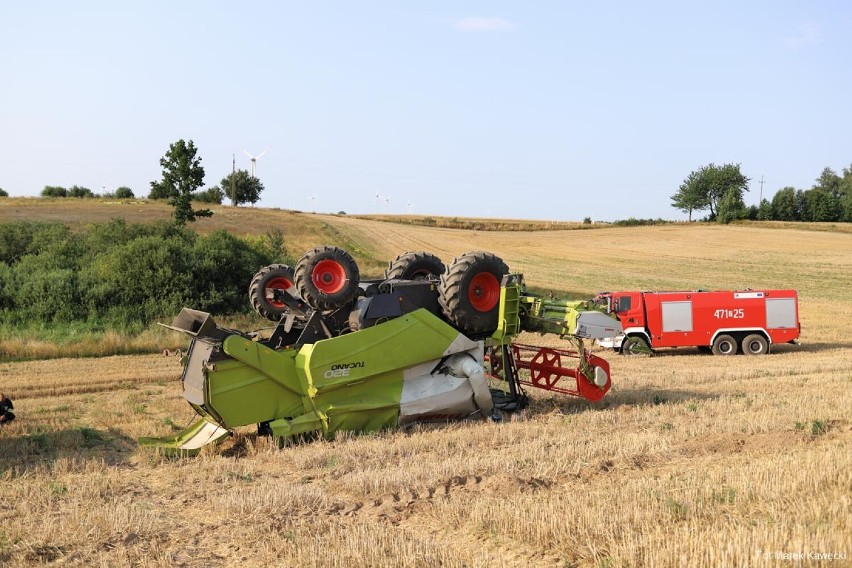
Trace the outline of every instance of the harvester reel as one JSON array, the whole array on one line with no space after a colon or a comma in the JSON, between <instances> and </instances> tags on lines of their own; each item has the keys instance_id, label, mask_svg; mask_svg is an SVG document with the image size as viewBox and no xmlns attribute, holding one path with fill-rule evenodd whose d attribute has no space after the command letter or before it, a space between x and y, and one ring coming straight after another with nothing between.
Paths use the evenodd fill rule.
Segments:
<instances>
[{"instance_id":1,"label":"harvester reel","mask_svg":"<svg viewBox=\"0 0 852 568\"><path fill-rule=\"evenodd\" d=\"M273 290L287 290L293 288L295 281L294 270L289 266L282 264L273 264L262 269L255 274L249 286L249 298L252 306L258 315L275 322L279 321L289 310L285 303L275 299Z\"/></svg>"},{"instance_id":2,"label":"harvester reel","mask_svg":"<svg viewBox=\"0 0 852 568\"><path fill-rule=\"evenodd\" d=\"M388 264L385 274L385 279L422 280L439 279L446 271L446 267L438 257L430 253L424 252L407 252L400 255Z\"/></svg>"},{"instance_id":3,"label":"harvester reel","mask_svg":"<svg viewBox=\"0 0 852 568\"><path fill-rule=\"evenodd\" d=\"M295 272L295 284L300 296L305 302L316 310L327 311L340 308L351 302L358 295L360 274L356 262L348 252L337 247L321 246L306 253L297 264Z\"/></svg>"},{"instance_id":4,"label":"harvester reel","mask_svg":"<svg viewBox=\"0 0 852 568\"><path fill-rule=\"evenodd\" d=\"M439 286L439 302L446 317L465 334L474 336L492 333L497 327L498 323L501 283L503 277L509 272L509 268L499 257L487 252L476 251L466 253L456 258L442 277Z\"/></svg>"}]
</instances>

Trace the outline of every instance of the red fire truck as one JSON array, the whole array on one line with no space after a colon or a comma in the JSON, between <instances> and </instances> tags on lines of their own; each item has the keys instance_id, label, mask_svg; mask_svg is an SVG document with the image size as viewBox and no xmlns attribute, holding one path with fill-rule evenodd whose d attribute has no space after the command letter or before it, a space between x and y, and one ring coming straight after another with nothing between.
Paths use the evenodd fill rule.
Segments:
<instances>
[{"instance_id":1,"label":"red fire truck","mask_svg":"<svg viewBox=\"0 0 852 568\"><path fill-rule=\"evenodd\" d=\"M794 343L800 334L797 291L793 290L748 290L735 291L619 292L607 292L596 295L595 302L606 305L608 311L616 313L623 325L623 334L611 339L598 340L600 344L626 354L651 353L653 349L666 347L696 346L710 350L717 355L735 355L740 349L743 353L755 355L768 353L773 344Z\"/></svg>"}]
</instances>

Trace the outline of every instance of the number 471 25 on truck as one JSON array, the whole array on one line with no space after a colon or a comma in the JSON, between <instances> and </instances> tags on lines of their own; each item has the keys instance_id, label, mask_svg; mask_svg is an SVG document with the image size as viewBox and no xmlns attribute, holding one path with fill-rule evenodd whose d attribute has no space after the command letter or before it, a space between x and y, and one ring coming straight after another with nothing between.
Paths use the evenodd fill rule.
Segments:
<instances>
[{"instance_id":1,"label":"number 471 25 on truck","mask_svg":"<svg viewBox=\"0 0 852 568\"><path fill-rule=\"evenodd\" d=\"M606 305L609 312L617 315L623 327L623 333L615 338L597 341L602 345L627 354L650 353L657 348L692 346L711 350L715 355L733 355L739 352L754 355L768 353L773 345L784 343L794 343L800 334L798 299L796 290L748 290L737 291L609 292L597 294L595 302Z\"/></svg>"}]
</instances>

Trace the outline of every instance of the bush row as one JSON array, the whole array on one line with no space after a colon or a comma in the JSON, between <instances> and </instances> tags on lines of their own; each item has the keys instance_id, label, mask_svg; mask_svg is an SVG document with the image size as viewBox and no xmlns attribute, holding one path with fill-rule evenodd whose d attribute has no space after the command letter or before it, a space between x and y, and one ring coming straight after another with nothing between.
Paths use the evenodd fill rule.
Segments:
<instances>
[{"instance_id":1,"label":"bush row","mask_svg":"<svg viewBox=\"0 0 852 568\"><path fill-rule=\"evenodd\" d=\"M24 222L0 224L0 323L24 325L86 321L96 328L139 329L156 319L174 315L185 306L219 314L240 312L248 309L247 286L256 270L274 260L272 250L260 241L245 241L221 230L204 236L169 223L149 224L128 224L121 219L102 224L93 224L74 231L62 223Z\"/></svg>"}]
</instances>

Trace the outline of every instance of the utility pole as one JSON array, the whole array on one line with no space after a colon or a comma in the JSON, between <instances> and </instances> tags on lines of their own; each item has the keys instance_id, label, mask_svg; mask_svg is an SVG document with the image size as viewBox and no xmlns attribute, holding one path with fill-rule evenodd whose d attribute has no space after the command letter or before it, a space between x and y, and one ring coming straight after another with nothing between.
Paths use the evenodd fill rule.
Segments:
<instances>
[{"instance_id":1,"label":"utility pole","mask_svg":"<svg viewBox=\"0 0 852 568\"><path fill-rule=\"evenodd\" d=\"M762 197L763 187L765 180L763 174L759 182L760 184L760 194L758 206L762 203Z\"/></svg>"},{"instance_id":2,"label":"utility pole","mask_svg":"<svg viewBox=\"0 0 852 568\"><path fill-rule=\"evenodd\" d=\"M231 186L232 206L236 206L236 199L235 176L235 153L232 156L232 169Z\"/></svg>"}]
</instances>

